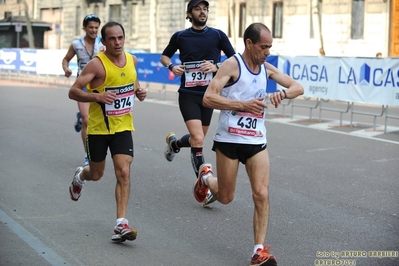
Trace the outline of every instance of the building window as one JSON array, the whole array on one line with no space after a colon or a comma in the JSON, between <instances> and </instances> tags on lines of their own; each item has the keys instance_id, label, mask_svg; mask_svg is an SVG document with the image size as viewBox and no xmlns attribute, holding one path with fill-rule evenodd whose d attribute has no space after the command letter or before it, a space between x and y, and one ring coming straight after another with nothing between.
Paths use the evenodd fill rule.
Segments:
<instances>
[{"instance_id":1,"label":"building window","mask_svg":"<svg viewBox=\"0 0 399 266\"><path fill-rule=\"evenodd\" d=\"M239 8L239 37L243 37L246 27L246 3L240 3Z\"/></svg>"},{"instance_id":2,"label":"building window","mask_svg":"<svg viewBox=\"0 0 399 266\"><path fill-rule=\"evenodd\" d=\"M283 2L277 2L273 3L273 13L272 34L274 38L282 38L283 26Z\"/></svg>"},{"instance_id":3,"label":"building window","mask_svg":"<svg viewBox=\"0 0 399 266\"><path fill-rule=\"evenodd\" d=\"M6 0L0 0L0 5L2 5L6 4Z\"/></svg>"},{"instance_id":4,"label":"building window","mask_svg":"<svg viewBox=\"0 0 399 266\"><path fill-rule=\"evenodd\" d=\"M130 31L130 36L133 38L137 38L138 36L138 28L139 18L139 14L138 10L139 10L138 6L140 6L137 4L132 4L131 8Z\"/></svg>"},{"instance_id":5,"label":"building window","mask_svg":"<svg viewBox=\"0 0 399 266\"><path fill-rule=\"evenodd\" d=\"M365 1L363 0L352 0L352 11L351 32L351 39L363 39L364 27L364 19Z\"/></svg>"},{"instance_id":6,"label":"building window","mask_svg":"<svg viewBox=\"0 0 399 266\"><path fill-rule=\"evenodd\" d=\"M75 25L75 36L77 36L81 34L82 26L84 25L82 24L83 18L81 21L81 15L82 17L81 11L82 13L81 8L80 6L76 6L76 10Z\"/></svg>"},{"instance_id":7,"label":"building window","mask_svg":"<svg viewBox=\"0 0 399 266\"><path fill-rule=\"evenodd\" d=\"M120 23L121 21L122 16L121 15L121 5L110 5L109 14L109 21L112 21Z\"/></svg>"},{"instance_id":8,"label":"building window","mask_svg":"<svg viewBox=\"0 0 399 266\"><path fill-rule=\"evenodd\" d=\"M94 6L94 14L97 15L99 14L99 5L96 3Z\"/></svg>"},{"instance_id":9,"label":"building window","mask_svg":"<svg viewBox=\"0 0 399 266\"><path fill-rule=\"evenodd\" d=\"M235 8L235 4L231 2L230 2L228 6L228 22L227 35L230 39L231 38L236 36L236 32L234 31L235 27Z\"/></svg>"},{"instance_id":10,"label":"building window","mask_svg":"<svg viewBox=\"0 0 399 266\"><path fill-rule=\"evenodd\" d=\"M312 0L310 0L310 13L309 11L310 17L310 28L309 35L310 39L313 39L314 37L314 26L313 15L313 11Z\"/></svg>"}]
</instances>

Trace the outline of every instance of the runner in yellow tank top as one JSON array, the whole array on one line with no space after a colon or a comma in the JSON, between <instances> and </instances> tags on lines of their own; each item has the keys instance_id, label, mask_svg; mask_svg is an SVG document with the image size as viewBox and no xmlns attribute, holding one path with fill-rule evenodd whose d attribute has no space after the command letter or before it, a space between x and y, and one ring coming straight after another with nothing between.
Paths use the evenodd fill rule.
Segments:
<instances>
[{"instance_id":1,"label":"runner in yellow tank top","mask_svg":"<svg viewBox=\"0 0 399 266\"><path fill-rule=\"evenodd\" d=\"M134 130L133 119L132 115L135 93L134 91L137 75L132 56L125 52L126 56L126 65L122 67L118 67L113 64L103 52L101 52L95 57L99 58L105 69L106 74L104 82L100 85L92 88L90 84L87 86L88 92L97 93L103 93L108 90L116 90L116 99L111 105L107 104L95 102L90 102L89 113L89 118L87 134L101 135L106 134L113 134L117 132L130 131Z\"/></svg>"},{"instance_id":2,"label":"runner in yellow tank top","mask_svg":"<svg viewBox=\"0 0 399 266\"><path fill-rule=\"evenodd\" d=\"M77 201L81 195L83 187L87 181L99 181L104 174L106 157L108 149L112 157L116 179L115 195L116 199L116 223L112 240L118 242L122 242L126 240L135 240L138 232L129 226L126 217L130 191L130 167L134 156L132 133L134 129L132 113L135 97L142 101L146 98L146 91L140 87L135 68L137 61L136 57L123 51L125 33L122 25L116 22L107 22L101 30L102 42L106 47L105 52L99 54L86 65L69 92L69 97L74 100L82 102L90 102L88 128L86 141L89 160L89 166L78 167L69 188L71 200ZM88 92L82 89L87 86Z\"/></svg>"}]
</instances>

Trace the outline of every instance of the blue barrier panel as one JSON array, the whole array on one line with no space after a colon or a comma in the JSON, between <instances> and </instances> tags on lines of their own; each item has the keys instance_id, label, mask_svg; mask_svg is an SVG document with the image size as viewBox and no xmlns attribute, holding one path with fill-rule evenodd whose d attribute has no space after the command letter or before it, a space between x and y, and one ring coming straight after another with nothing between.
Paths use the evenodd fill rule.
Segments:
<instances>
[{"instance_id":1,"label":"blue barrier panel","mask_svg":"<svg viewBox=\"0 0 399 266\"><path fill-rule=\"evenodd\" d=\"M155 54L141 53L139 54L135 54L138 60L138 63L136 68L138 76L139 81L144 82L151 82L158 83L180 85L180 77L175 77L175 75L161 64L160 60L161 54ZM172 61L174 62L179 59L177 54L172 57Z\"/></svg>"},{"instance_id":2,"label":"blue barrier panel","mask_svg":"<svg viewBox=\"0 0 399 266\"><path fill-rule=\"evenodd\" d=\"M160 60L161 54L159 53L140 53L135 55L138 59L137 72L139 80L143 82L150 82L176 85L180 86L180 76L176 76L161 64ZM24 49L0 49L0 69L38 73L37 63L39 55L36 50ZM267 93L271 93L276 91L276 83L270 79L267 89ZM278 56L269 56L267 59L268 62L277 67L278 60ZM75 60L71 60L69 68L73 71L73 76L75 76L77 71L77 65ZM179 55L177 54L172 57L172 62L175 64L180 64ZM226 60L226 56L222 56L222 61Z\"/></svg>"},{"instance_id":3,"label":"blue barrier panel","mask_svg":"<svg viewBox=\"0 0 399 266\"><path fill-rule=\"evenodd\" d=\"M269 79L266 91L268 93L272 93L276 91L277 87L276 81ZM266 61L277 68L278 68L278 56L268 56Z\"/></svg>"},{"instance_id":4,"label":"blue barrier panel","mask_svg":"<svg viewBox=\"0 0 399 266\"><path fill-rule=\"evenodd\" d=\"M20 49L19 52L20 57L19 68L20 71L32 72L36 73L36 69L37 55L36 50L22 49Z\"/></svg>"},{"instance_id":5,"label":"blue barrier panel","mask_svg":"<svg viewBox=\"0 0 399 266\"><path fill-rule=\"evenodd\" d=\"M19 62L19 54L16 49L1 49L0 52L0 69L13 70L19 70L19 65L16 64Z\"/></svg>"},{"instance_id":6,"label":"blue barrier panel","mask_svg":"<svg viewBox=\"0 0 399 266\"><path fill-rule=\"evenodd\" d=\"M32 72L36 72L36 50L22 49L0 49L0 69L3 69L17 71Z\"/></svg>"}]
</instances>

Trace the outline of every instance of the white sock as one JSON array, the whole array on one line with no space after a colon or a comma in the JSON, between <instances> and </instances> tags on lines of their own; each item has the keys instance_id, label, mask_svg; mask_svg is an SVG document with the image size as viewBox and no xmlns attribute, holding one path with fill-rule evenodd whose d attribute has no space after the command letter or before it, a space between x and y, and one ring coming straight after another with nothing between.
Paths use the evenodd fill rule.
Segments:
<instances>
[{"instance_id":1,"label":"white sock","mask_svg":"<svg viewBox=\"0 0 399 266\"><path fill-rule=\"evenodd\" d=\"M254 246L253 254L255 254L256 253L258 249L262 249L263 251L264 247L262 244L258 244Z\"/></svg>"},{"instance_id":2,"label":"white sock","mask_svg":"<svg viewBox=\"0 0 399 266\"><path fill-rule=\"evenodd\" d=\"M212 176L212 174L210 173L206 175L204 175L201 177L204 183L208 186L209 186L208 179L207 181L208 177Z\"/></svg>"},{"instance_id":3,"label":"white sock","mask_svg":"<svg viewBox=\"0 0 399 266\"><path fill-rule=\"evenodd\" d=\"M125 218L118 218L116 221L116 225L120 225L118 224L122 223L123 220L125 220ZM128 222L126 219L126 224Z\"/></svg>"},{"instance_id":4,"label":"white sock","mask_svg":"<svg viewBox=\"0 0 399 266\"><path fill-rule=\"evenodd\" d=\"M83 172L80 172L77 177L78 178L76 178L79 184L83 186L85 183L85 181L81 180L81 173Z\"/></svg>"}]
</instances>

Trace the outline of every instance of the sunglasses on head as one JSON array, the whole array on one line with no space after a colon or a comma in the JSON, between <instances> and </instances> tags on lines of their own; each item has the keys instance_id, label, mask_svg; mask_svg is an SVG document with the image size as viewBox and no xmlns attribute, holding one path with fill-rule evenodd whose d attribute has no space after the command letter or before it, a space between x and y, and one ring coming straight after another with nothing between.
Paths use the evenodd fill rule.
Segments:
<instances>
[{"instance_id":1,"label":"sunglasses on head","mask_svg":"<svg viewBox=\"0 0 399 266\"><path fill-rule=\"evenodd\" d=\"M93 14L89 14L91 15L87 15L84 19L84 21L87 21L89 19L95 19L99 17Z\"/></svg>"}]
</instances>

